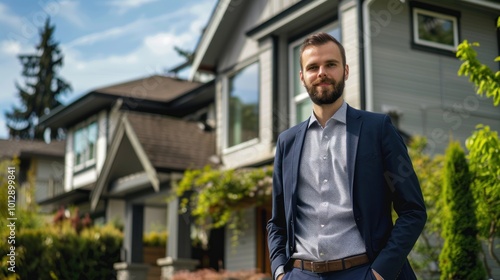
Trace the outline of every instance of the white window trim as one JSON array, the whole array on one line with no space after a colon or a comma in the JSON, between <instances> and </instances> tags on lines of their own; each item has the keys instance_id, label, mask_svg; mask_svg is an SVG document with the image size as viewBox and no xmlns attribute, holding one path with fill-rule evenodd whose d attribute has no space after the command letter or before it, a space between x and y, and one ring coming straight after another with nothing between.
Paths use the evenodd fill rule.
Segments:
<instances>
[{"instance_id":1,"label":"white window trim","mask_svg":"<svg viewBox=\"0 0 500 280\"><path fill-rule=\"evenodd\" d=\"M432 11L425 9L414 7L412 12L413 14L413 37L414 43L420 45L450 51L455 51L459 43L458 26L458 18L455 16L441 13ZM454 46L450 46L448 45L430 41L419 39L418 16L419 14L421 14L452 21L453 27L453 42Z\"/></svg>"}]
</instances>

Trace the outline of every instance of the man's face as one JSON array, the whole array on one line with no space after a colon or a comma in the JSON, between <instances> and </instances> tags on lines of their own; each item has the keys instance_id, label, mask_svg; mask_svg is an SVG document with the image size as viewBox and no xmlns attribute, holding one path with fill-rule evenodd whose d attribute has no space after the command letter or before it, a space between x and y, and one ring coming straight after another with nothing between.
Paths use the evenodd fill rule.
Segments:
<instances>
[{"instance_id":1,"label":"man's face","mask_svg":"<svg viewBox=\"0 0 500 280\"><path fill-rule=\"evenodd\" d=\"M348 65L343 65L341 53L337 45L333 41L328 43L316 46L309 46L304 49L301 59L303 67L300 73L300 78L308 93L312 101L318 105L331 104L338 100L343 95L344 83L348 76Z\"/></svg>"}]
</instances>

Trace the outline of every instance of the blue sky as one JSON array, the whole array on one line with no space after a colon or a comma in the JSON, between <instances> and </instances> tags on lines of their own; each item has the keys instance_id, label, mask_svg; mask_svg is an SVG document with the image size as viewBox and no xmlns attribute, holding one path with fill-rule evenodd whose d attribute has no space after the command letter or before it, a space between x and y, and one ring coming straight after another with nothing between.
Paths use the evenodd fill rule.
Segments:
<instances>
[{"instance_id":1,"label":"blue sky","mask_svg":"<svg viewBox=\"0 0 500 280\"><path fill-rule=\"evenodd\" d=\"M62 99L63 104L67 104L95 88L155 74L160 74L182 62L183 58L175 52L174 46L191 51L195 48L201 34L218 0L109 0L105 1L89 0L41 0L23 1L9 0L0 2L0 138L7 138L8 134L5 124L5 111L10 110L14 104L19 105L15 83L24 84L21 74L21 65L16 55L34 53L36 45L39 41L39 30L43 25L47 16L51 17L51 23L56 26L54 38L60 45L64 58L64 65L58 73L71 84L74 90Z\"/></svg>"}]
</instances>

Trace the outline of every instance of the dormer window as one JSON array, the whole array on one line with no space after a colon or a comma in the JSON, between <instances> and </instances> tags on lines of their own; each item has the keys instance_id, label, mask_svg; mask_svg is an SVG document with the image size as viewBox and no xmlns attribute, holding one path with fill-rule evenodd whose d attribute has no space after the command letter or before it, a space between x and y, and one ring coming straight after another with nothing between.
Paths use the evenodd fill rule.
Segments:
<instances>
[{"instance_id":1,"label":"dormer window","mask_svg":"<svg viewBox=\"0 0 500 280\"><path fill-rule=\"evenodd\" d=\"M96 121L93 121L88 124L81 127L75 131L74 138L74 142L75 170L79 170L91 166L95 164L96 152L96 146L98 130L98 126Z\"/></svg>"}]
</instances>

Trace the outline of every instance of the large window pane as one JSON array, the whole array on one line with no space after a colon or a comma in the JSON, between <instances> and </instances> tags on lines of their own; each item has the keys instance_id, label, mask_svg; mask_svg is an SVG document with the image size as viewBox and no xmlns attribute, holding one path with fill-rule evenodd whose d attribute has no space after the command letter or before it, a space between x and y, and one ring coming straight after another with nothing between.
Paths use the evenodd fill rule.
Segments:
<instances>
[{"instance_id":1,"label":"large window pane","mask_svg":"<svg viewBox=\"0 0 500 280\"><path fill-rule=\"evenodd\" d=\"M258 137L259 123L259 92L258 67L258 63L255 63L241 70L229 79L229 105L228 134L228 147L233 146Z\"/></svg>"},{"instance_id":2,"label":"large window pane","mask_svg":"<svg viewBox=\"0 0 500 280\"><path fill-rule=\"evenodd\" d=\"M90 124L88 128L88 152L89 152L88 156L88 160L94 159L95 157L95 150L97 138L97 133L98 131L96 122L94 122Z\"/></svg>"},{"instance_id":3,"label":"large window pane","mask_svg":"<svg viewBox=\"0 0 500 280\"><path fill-rule=\"evenodd\" d=\"M94 164L94 160L96 156L96 146L98 135L98 125L96 120L88 125L81 128L75 131L74 137L74 141L73 146L74 146L75 164L79 169Z\"/></svg>"},{"instance_id":4,"label":"large window pane","mask_svg":"<svg viewBox=\"0 0 500 280\"><path fill-rule=\"evenodd\" d=\"M75 161L75 165L79 165L83 162L84 146L85 146L84 139L84 128L80 129L75 132L74 141L74 147Z\"/></svg>"}]
</instances>

